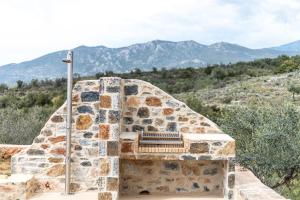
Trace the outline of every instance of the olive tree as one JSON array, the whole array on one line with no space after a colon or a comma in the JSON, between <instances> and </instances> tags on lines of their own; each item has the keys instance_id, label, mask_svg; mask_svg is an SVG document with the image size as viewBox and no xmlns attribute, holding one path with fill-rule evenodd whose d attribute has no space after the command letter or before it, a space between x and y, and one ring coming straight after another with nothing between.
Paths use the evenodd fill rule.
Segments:
<instances>
[{"instance_id":1,"label":"olive tree","mask_svg":"<svg viewBox=\"0 0 300 200\"><path fill-rule=\"evenodd\" d=\"M300 114L294 106L290 105L286 105L281 107L273 107L269 106L261 107L236 107L228 109L220 121L222 127L225 132L232 135L235 138L237 146L237 162L251 170L261 181L273 188L279 188L282 186L289 186L297 177L300 171Z\"/></svg>"}]
</instances>

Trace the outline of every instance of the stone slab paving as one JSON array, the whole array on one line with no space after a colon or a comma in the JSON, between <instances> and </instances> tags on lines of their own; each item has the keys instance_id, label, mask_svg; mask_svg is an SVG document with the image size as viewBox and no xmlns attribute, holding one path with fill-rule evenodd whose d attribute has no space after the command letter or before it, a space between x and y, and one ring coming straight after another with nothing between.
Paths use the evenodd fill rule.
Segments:
<instances>
[{"instance_id":1,"label":"stone slab paving","mask_svg":"<svg viewBox=\"0 0 300 200\"><path fill-rule=\"evenodd\" d=\"M121 195L120 200L132 200L136 199L147 200L196 200L194 199L201 200L220 200L224 199L219 197L213 196L207 197L201 197L193 195L183 195L179 196L175 194L172 195L147 195L127 196L122 196ZM86 192L82 193L79 193L72 195L67 196L60 193L45 193L31 198L31 200L96 200L98 195L98 193L92 192Z\"/></svg>"},{"instance_id":2,"label":"stone slab paving","mask_svg":"<svg viewBox=\"0 0 300 200\"><path fill-rule=\"evenodd\" d=\"M236 192L238 195L238 200L245 200L243 199L250 200L257 200L261 199L266 200L282 200L287 199L280 195L270 188L265 185L250 171L244 168L237 166L236 169L236 183L235 188L236 186Z\"/></svg>"}]
</instances>

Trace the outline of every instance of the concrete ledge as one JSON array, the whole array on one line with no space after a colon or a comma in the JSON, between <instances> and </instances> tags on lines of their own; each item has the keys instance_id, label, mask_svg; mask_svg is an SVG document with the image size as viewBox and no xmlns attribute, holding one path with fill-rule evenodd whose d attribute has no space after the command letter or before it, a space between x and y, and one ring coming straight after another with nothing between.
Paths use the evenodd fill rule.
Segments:
<instances>
[{"instance_id":1,"label":"concrete ledge","mask_svg":"<svg viewBox=\"0 0 300 200\"><path fill-rule=\"evenodd\" d=\"M263 184L252 172L244 168L237 166L236 169L236 191L238 200L257 200L261 199L266 200L282 200L287 199L280 195L272 189Z\"/></svg>"}]
</instances>

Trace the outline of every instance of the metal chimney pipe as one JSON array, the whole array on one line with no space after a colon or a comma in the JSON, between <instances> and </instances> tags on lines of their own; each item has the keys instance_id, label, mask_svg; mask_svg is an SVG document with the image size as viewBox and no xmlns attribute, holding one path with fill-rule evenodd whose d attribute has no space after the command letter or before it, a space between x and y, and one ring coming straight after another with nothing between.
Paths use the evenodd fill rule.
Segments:
<instances>
[{"instance_id":1,"label":"metal chimney pipe","mask_svg":"<svg viewBox=\"0 0 300 200\"><path fill-rule=\"evenodd\" d=\"M67 54L67 57L63 62L67 63L68 72L67 85L67 122L66 141L66 148L65 167L65 194L67 195L71 194L70 188L71 168L71 145L72 125L72 98L73 78L73 51L69 50Z\"/></svg>"}]
</instances>

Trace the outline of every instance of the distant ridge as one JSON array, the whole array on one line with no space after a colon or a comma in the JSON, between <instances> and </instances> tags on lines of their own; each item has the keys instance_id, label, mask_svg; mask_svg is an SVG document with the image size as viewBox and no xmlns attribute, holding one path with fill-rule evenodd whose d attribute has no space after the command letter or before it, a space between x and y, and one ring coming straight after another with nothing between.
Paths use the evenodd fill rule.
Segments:
<instances>
[{"instance_id":1,"label":"distant ridge","mask_svg":"<svg viewBox=\"0 0 300 200\"><path fill-rule=\"evenodd\" d=\"M160 40L154 40L144 43L134 44L126 47L114 48L110 48L103 46L88 47L86 46L80 46L74 49L75 60L74 61L74 72L83 75L92 75L98 72L112 71L117 72L127 72L136 68L143 70L150 70L154 67L158 68L197 67L203 67L209 64L228 63L234 63L240 61L248 61L261 58L272 58L282 54L293 55L300 53L300 41L298 41L276 47L259 49L252 49L235 44L223 42L216 43L209 45L200 44L192 40L175 42ZM66 76L66 67L61 61L66 55L66 50L51 53L32 60L16 64L14 63L2 66L0 66L0 83L14 84L18 80L29 81L32 79L50 79Z\"/></svg>"}]
</instances>

